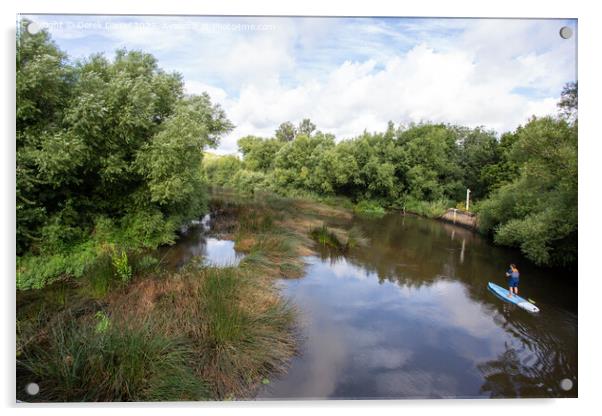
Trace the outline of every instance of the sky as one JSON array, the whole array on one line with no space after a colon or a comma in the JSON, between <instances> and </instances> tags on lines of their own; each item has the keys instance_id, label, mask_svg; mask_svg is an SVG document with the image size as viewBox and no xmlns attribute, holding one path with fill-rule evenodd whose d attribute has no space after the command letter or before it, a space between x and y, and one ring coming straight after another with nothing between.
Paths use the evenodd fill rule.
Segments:
<instances>
[{"instance_id":1,"label":"sky","mask_svg":"<svg viewBox=\"0 0 602 416\"><path fill-rule=\"evenodd\" d=\"M112 59L116 49L140 50L153 54L162 69L182 73L186 92L192 94L207 93L224 108L235 129L222 139L216 153L237 153L236 140L247 135L271 137L282 122L310 118L320 131L334 134L338 140L352 138L366 131L384 131L390 119L397 125L430 121L465 125L470 127L483 126L500 134L514 129L531 117L557 113L556 105L564 84L577 80L577 20L552 19L345 18L321 17L128 16L21 15L47 29L56 43L74 61L99 52ZM573 37L564 40L558 33L562 26L572 27Z\"/></svg>"}]
</instances>

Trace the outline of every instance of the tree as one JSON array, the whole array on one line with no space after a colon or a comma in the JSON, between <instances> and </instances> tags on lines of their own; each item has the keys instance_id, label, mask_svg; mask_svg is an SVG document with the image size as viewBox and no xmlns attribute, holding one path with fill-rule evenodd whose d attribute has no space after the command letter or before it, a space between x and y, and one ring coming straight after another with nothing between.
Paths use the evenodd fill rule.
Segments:
<instances>
[{"instance_id":1,"label":"tree","mask_svg":"<svg viewBox=\"0 0 602 416\"><path fill-rule=\"evenodd\" d=\"M578 205L577 189L577 129L575 124L570 124L565 120L548 117L538 119L533 117L524 127L516 130L517 138L509 152L509 157L519 165L519 174L516 179L498 188L479 208L481 226L483 230L492 233L496 242L503 245L518 246L529 259L540 265L567 265L575 262L577 257L577 211Z\"/></svg>"},{"instance_id":2,"label":"tree","mask_svg":"<svg viewBox=\"0 0 602 416\"><path fill-rule=\"evenodd\" d=\"M16 80L16 181L17 253L22 253L29 246L40 238L39 230L48 218L48 212L45 206L45 201L52 198L52 189L47 178L39 175L37 171L40 150L43 141L61 133L61 122L65 108L72 95L70 87L74 81L74 73L67 61L67 57L51 40L48 32L44 30L32 35L25 29L30 22L24 18L17 31Z\"/></svg>"},{"instance_id":3,"label":"tree","mask_svg":"<svg viewBox=\"0 0 602 416\"><path fill-rule=\"evenodd\" d=\"M305 118L301 121L297 129L297 133L300 134L310 137L312 134L316 129L316 125L311 122L310 119Z\"/></svg>"},{"instance_id":4,"label":"tree","mask_svg":"<svg viewBox=\"0 0 602 416\"><path fill-rule=\"evenodd\" d=\"M498 142L495 133L481 128L470 129L457 127L456 130L459 137L458 141L459 151L459 164L462 170L463 179L462 181L465 188L469 188L473 199L479 199L485 197L488 192L488 185L487 178L482 173L483 168L498 162L499 158L498 147Z\"/></svg>"},{"instance_id":5,"label":"tree","mask_svg":"<svg viewBox=\"0 0 602 416\"><path fill-rule=\"evenodd\" d=\"M284 144L282 141L275 139L265 139L253 136L247 136L238 140L237 142L239 149L243 155L246 167L251 170L255 170L265 172L269 171L273 169L274 159L276 154Z\"/></svg>"},{"instance_id":6,"label":"tree","mask_svg":"<svg viewBox=\"0 0 602 416\"><path fill-rule=\"evenodd\" d=\"M202 213L205 205L205 191L200 175L203 149L216 146L221 136L233 128L222 109L211 103L208 95L184 97L182 77L176 73L167 73L159 68L155 57L142 52L118 50L112 62L101 55L93 55L75 64L70 64L65 54L56 48L45 30L33 35L24 30L25 20L17 33L17 255L22 256L19 276L41 280L62 273L81 274L86 261L93 259L92 242L101 237L127 239L130 246L150 246L171 241L174 230L184 221ZM34 267L22 266L28 261L52 265L43 273L37 273ZM32 260L32 256L56 256L51 260Z\"/></svg>"},{"instance_id":7,"label":"tree","mask_svg":"<svg viewBox=\"0 0 602 416\"><path fill-rule=\"evenodd\" d=\"M411 127L401 132L397 140L397 144L400 148L398 157L399 173L409 195L417 200L426 201L434 201L444 198L450 198L454 200L461 199L465 189L462 170L460 164L460 150L458 146L458 138L457 129L443 124L419 124Z\"/></svg>"},{"instance_id":8,"label":"tree","mask_svg":"<svg viewBox=\"0 0 602 416\"><path fill-rule=\"evenodd\" d=\"M567 83L563 88L561 95L561 99L557 105L560 111L561 116L566 119L570 121L576 121L577 117L578 103L578 82L573 82L571 83Z\"/></svg>"},{"instance_id":9,"label":"tree","mask_svg":"<svg viewBox=\"0 0 602 416\"><path fill-rule=\"evenodd\" d=\"M275 135L277 139L283 142L289 142L294 140L297 134L297 130L292 123L287 121L287 122L282 123L276 131Z\"/></svg>"}]
</instances>

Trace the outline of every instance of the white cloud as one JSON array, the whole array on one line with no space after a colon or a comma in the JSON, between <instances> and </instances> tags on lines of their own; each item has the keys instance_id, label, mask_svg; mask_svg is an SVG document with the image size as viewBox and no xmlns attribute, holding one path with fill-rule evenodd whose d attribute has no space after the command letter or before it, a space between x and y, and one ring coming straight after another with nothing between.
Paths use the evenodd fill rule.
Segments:
<instances>
[{"instance_id":1,"label":"white cloud","mask_svg":"<svg viewBox=\"0 0 602 416\"><path fill-rule=\"evenodd\" d=\"M384 129L388 120L400 123L427 121L456 123L471 126L483 125L501 132L513 129L533 115L545 115L555 112L555 104L566 75L554 75L556 54L531 52L506 59L497 65L487 56L482 62L474 50L453 49L436 50L426 44L419 44L405 53L392 56L384 62L369 60L358 62L347 61L331 70L323 82L313 80L291 87L284 86L276 78L258 85L251 81L242 87L238 97L225 100L223 96L213 95L216 100L222 103L237 128L224 142L223 151L234 149L235 140L243 135L250 134L271 136L281 122L290 120L295 122L309 116L321 130L333 133L340 139L360 134L365 129L371 131ZM515 89L526 87L540 88L544 92L553 91L553 95L534 97L517 93Z\"/></svg>"},{"instance_id":2,"label":"white cloud","mask_svg":"<svg viewBox=\"0 0 602 416\"><path fill-rule=\"evenodd\" d=\"M472 126L483 125L501 132L513 129L531 116L555 113L555 105L563 84L576 78L576 40L562 40L558 34L559 27L568 24L576 31L575 23L557 20L483 19L393 19L202 17L96 16L33 16L38 21L47 21L53 35L60 45L78 57L102 50L110 54L117 48L140 49L155 54L161 67L183 73L188 93L207 92L223 106L236 128L220 145L219 153L236 153L236 139L248 134L271 136L280 123L309 117L323 131L333 133L340 139L356 136L364 130L383 130L389 120L399 123L427 121L456 123ZM238 24L267 25L271 30L236 30ZM60 29L57 22L65 23Z\"/></svg>"}]
</instances>

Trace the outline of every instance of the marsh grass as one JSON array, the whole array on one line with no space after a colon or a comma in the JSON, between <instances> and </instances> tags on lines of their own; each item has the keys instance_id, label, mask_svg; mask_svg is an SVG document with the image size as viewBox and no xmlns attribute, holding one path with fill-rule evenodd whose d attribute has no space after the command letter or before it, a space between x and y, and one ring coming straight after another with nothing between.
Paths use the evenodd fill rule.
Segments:
<instances>
[{"instance_id":1,"label":"marsh grass","mask_svg":"<svg viewBox=\"0 0 602 416\"><path fill-rule=\"evenodd\" d=\"M34 399L42 401L98 401L185 400L250 398L263 381L285 371L298 345L294 308L281 297L274 285L274 278L303 276L304 265L301 256L311 252L313 243L306 230L324 217L349 218L339 209L306 201L263 196L243 199L220 196L212 199L212 231L233 239L246 255L237 267L213 267L190 263L176 272L168 270L158 258L143 252L127 253L132 276L127 282L119 279L109 253L101 257L86 270L86 275L72 291L50 295L52 287L44 288L28 306L19 308L17 380L20 387L34 379L41 387L41 393ZM351 232L341 241L350 246L354 238ZM20 399L29 401L33 400L19 389Z\"/></svg>"},{"instance_id":2,"label":"marsh grass","mask_svg":"<svg viewBox=\"0 0 602 416\"><path fill-rule=\"evenodd\" d=\"M139 325L128 325L122 322L113 322L102 332L95 330L94 322L67 317L50 326L46 340L27 349L17 363L21 381L28 380L37 382L41 389L39 395L23 397L24 393L20 391L21 399L27 401L149 401L178 400L200 400L208 397L207 387L191 370L189 364L193 356L191 347L180 339L163 336L153 331L150 323Z\"/></svg>"},{"instance_id":3,"label":"marsh grass","mask_svg":"<svg viewBox=\"0 0 602 416\"><path fill-rule=\"evenodd\" d=\"M428 201L419 201L412 199L408 199L403 207L407 213L408 212L429 218L437 218L443 215L446 211L451 205L451 202L446 200Z\"/></svg>"},{"instance_id":4,"label":"marsh grass","mask_svg":"<svg viewBox=\"0 0 602 416\"><path fill-rule=\"evenodd\" d=\"M331 228L324 224L320 225L322 226L312 228L309 233L312 239L323 247L333 249L341 252L345 252L353 248L361 246L365 246L368 242L359 228L353 227L348 230L344 230L336 228Z\"/></svg>"},{"instance_id":5,"label":"marsh grass","mask_svg":"<svg viewBox=\"0 0 602 416\"><path fill-rule=\"evenodd\" d=\"M332 232L326 225L322 225L322 226L314 228L310 230L310 236L319 244L325 247L331 247L337 249L342 249L343 245L335 233Z\"/></svg>"},{"instance_id":6,"label":"marsh grass","mask_svg":"<svg viewBox=\"0 0 602 416\"><path fill-rule=\"evenodd\" d=\"M283 372L296 347L294 332L294 310L283 301L271 285L271 279L263 277L252 268L209 268L187 270L178 277L180 284L169 284L159 297L152 315L163 322L163 331L168 334L186 336L195 347L194 365L201 376L210 386L211 396L219 399L248 397L264 378L274 373Z\"/></svg>"},{"instance_id":7,"label":"marsh grass","mask_svg":"<svg viewBox=\"0 0 602 416\"><path fill-rule=\"evenodd\" d=\"M386 213L386 211L377 201L364 200L359 202L355 205L353 209L355 213L361 216L378 218L383 217Z\"/></svg>"},{"instance_id":8,"label":"marsh grass","mask_svg":"<svg viewBox=\"0 0 602 416\"><path fill-rule=\"evenodd\" d=\"M93 298L100 299L106 296L109 291L114 284L114 271L112 261L110 255L105 255L98 258L91 267L88 268L86 276L86 280L84 283L84 287L88 289L88 292Z\"/></svg>"}]
</instances>

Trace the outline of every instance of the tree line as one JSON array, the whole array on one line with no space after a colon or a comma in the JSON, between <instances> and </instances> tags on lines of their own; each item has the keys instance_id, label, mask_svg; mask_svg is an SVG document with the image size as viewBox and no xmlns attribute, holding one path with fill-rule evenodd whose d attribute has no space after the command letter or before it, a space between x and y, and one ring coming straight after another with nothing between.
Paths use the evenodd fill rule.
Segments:
<instances>
[{"instance_id":1,"label":"tree line","mask_svg":"<svg viewBox=\"0 0 602 416\"><path fill-rule=\"evenodd\" d=\"M531 119L524 125L499 137L491 130L439 123L424 123L395 126L391 121L384 132L365 132L354 138L337 142L332 134L323 133L307 118L296 126L290 122L282 123L271 138L248 136L237 140L242 160L235 156L213 156L205 162L203 171L208 183L249 192L263 190L289 195L342 196L357 204L404 210L435 216L450 207L462 207L468 187L475 202L473 208L479 215L481 232L489 235L499 244L519 247L528 258L540 265L573 265L577 258L577 83L565 85L559 104L559 115Z\"/></svg>"}]
</instances>

